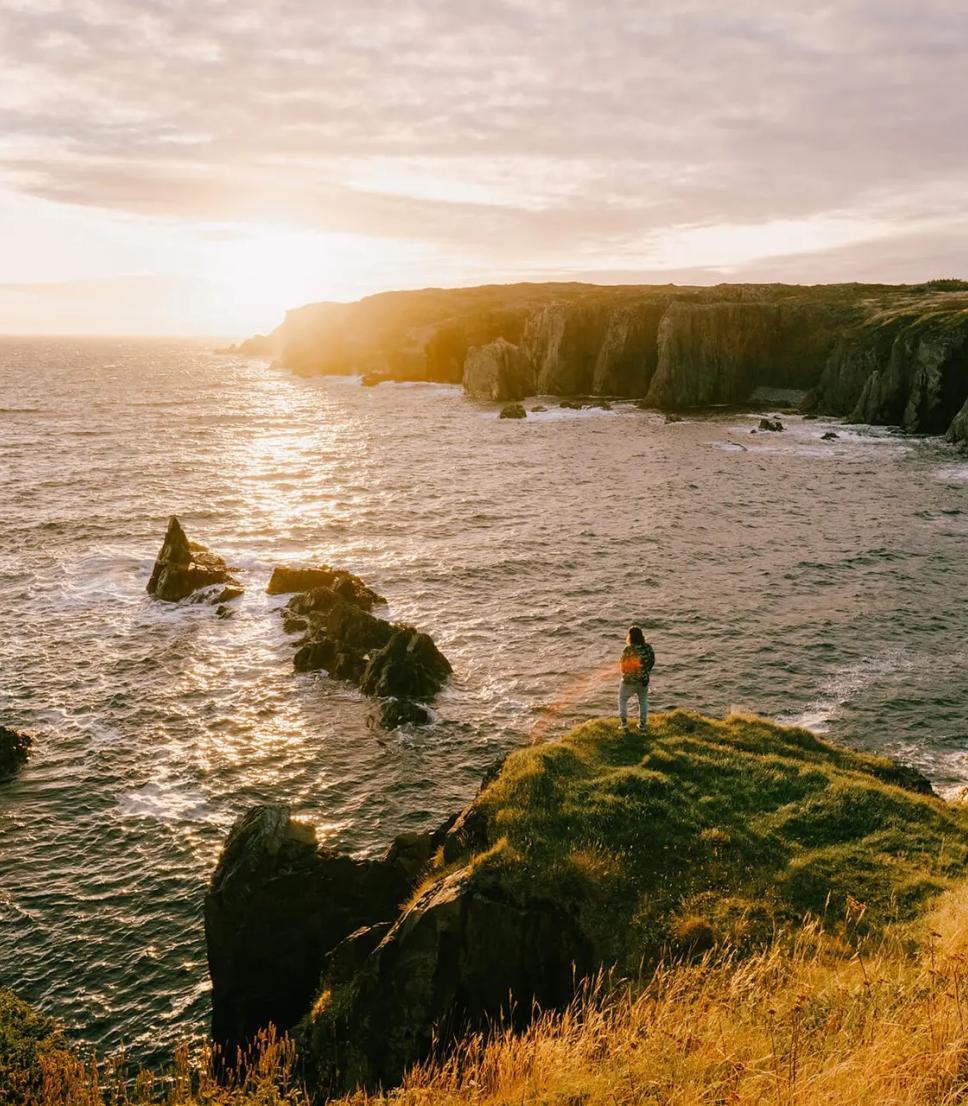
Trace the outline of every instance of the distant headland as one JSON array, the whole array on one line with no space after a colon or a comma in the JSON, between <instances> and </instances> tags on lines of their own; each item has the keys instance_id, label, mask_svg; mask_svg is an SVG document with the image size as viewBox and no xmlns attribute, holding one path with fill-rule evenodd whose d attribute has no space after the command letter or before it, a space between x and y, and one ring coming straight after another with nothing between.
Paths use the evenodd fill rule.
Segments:
<instances>
[{"instance_id":1,"label":"distant headland","mask_svg":"<svg viewBox=\"0 0 968 1106\"><path fill-rule=\"evenodd\" d=\"M290 310L277 330L248 340L226 352L272 358L282 367L303 375L360 373L369 385L387 380L462 383L470 397L495 401L518 400L534 394L629 397L666 411L747 402L758 388L797 389L805 394L802 409L877 425L897 425L910 432L947 435L951 441L968 441L968 281L943 279L916 285L837 284L833 285L724 284L713 287L601 285L570 283L520 284L380 293L352 303L317 303Z\"/></svg>"}]
</instances>

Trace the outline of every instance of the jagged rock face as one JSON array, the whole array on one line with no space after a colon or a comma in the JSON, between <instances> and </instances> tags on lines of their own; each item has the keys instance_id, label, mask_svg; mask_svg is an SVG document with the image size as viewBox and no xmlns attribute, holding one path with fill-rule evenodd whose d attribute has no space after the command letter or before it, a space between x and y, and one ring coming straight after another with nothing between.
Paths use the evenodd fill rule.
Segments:
<instances>
[{"instance_id":1,"label":"jagged rock face","mask_svg":"<svg viewBox=\"0 0 968 1106\"><path fill-rule=\"evenodd\" d=\"M466 393L475 398L494 401L517 400L533 393L534 383L525 355L519 347L501 337L484 346L474 347L468 352L463 368L463 385Z\"/></svg>"},{"instance_id":2,"label":"jagged rock face","mask_svg":"<svg viewBox=\"0 0 968 1106\"><path fill-rule=\"evenodd\" d=\"M378 715L389 729L408 722L427 722L430 716L415 701L427 702L437 694L453 670L430 636L411 627L374 616L369 609L384 599L351 574L325 567L311 572L322 575L281 574L276 586L280 589L288 584L327 578L336 586L318 586L292 596L282 614L287 632L302 633L294 658L295 670L305 672L325 670L332 678L350 681L371 695L394 700Z\"/></svg>"},{"instance_id":3,"label":"jagged rock face","mask_svg":"<svg viewBox=\"0 0 968 1106\"><path fill-rule=\"evenodd\" d=\"M32 739L29 735L15 731L4 726L0 726L0 780L8 779L17 773L27 762L32 744Z\"/></svg>"},{"instance_id":4,"label":"jagged rock face","mask_svg":"<svg viewBox=\"0 0 968 1106\"><path fill-rule=\"evenodd\" d=\"M384 647L370 657L360 681L361 689L368 694L384 697L428 701L436 695L452 672L451 666L429 636L406 627L398 629Z\"/></svg>"},{"instance_id":5,"label":"jagged rock face","mask_svg":"<svg viewBox=\"0 0 968 1106\"><path fill-rule=\"evenodd\" d=\"M515 904L468 887L467 871L461 870L434 884L393 926L382 925L356 933L335 949L323 967L323 993L301 1034L311 1085L322 1095L397 1084L410 1064L427 1057L435 1046L503 1014L508 1024L520 1026L529 1022L534 1002L546 1009L560 1008L573 997L576 973L580 979L591 967L592 955L571 919L551 902ZM327 996L348 985L352 987L353 1001L336 1011L327 1009Z\"/></svg>"},{"instance_id":6,"label":"jagged rock face","mask_svg":"<svg viewBox=\"0 0 968 1106\"><path fill-rule=\"evenodd\" d=\"M327 588L361 609L368 611L377 605L384 604L386 600L363 582L361 578L345 570L335 569L327 565L312 567L280 566L274 567L267 589L267 594L288 594L309 591L316 588Z\"/></svg>"},{"instance_id":7,"label":"jagged rock face","mask_svg":"<svg viewBox=\"0 0 968 1106\"><path fill-rule=\"evenodd\" d=\"M968 312L953 304L950 312L923 313L910 311L886 319L879 315L872 322L855 329L834 351L811 398L811 406L829 413L847 414L851 421L883 425L898 425L911 432L938 434L948 431L968 398Z\"/></svg>"},{"instance_id":8,"label":"jagged rock face","mask_svg":"<svg viewBox=\"0 0 968 1106\"><path fill-rule=\"evenodd\" d=\"M968 399L959 413L954 418L948 430L947 435L948 440L955 443L968 443Z\"/></svg>"},{"instance_id":9,"label":"jagged rock face","mask_svg":"<svg viewBox=\"0 0 968 1106\"><path fill-rule=\"evenodd\" d=\"M407 834L398 839L381 861L356 860L317 845L312 829L293 820L286 805L267 805L253 808L234 824L214 872L204 902L205 928L212 985L213 1039L226 1050L226 1059L232 1063L237 1049L270 1023L282 1030L290 1029L306 1012L316 991L325 954L358 928L393 918L437 845L435 835Z\"/></svg>"},{"instance_id":10,"label":"jagged rock face","mask_svg":"<svg viewBox=\"0 0 968 1106\"><path fill-rule=\"evenodd\" d=\"M590 393L596 365L608 324L608 312L595 305L573 304L553 304L535 313L526 323L522 345L533 370L535 389L538 393L564 395Z\"/></svg>"},{"instance_id":11,"label":"jagged rock face","mask_svg":"<svg viewBox=\"0 0 968 1106\"><path fill-rule=\"evenodd\" d=\"M745 302L672 303L663 316L658 335L658 366L646 399L658 408L675 408L744 402L757 387L784 387L808 389L816 383L835 343L842 321L842 312L822 304L809 306L798 303Z\"/></svg>"},{"instance_id":12,"label":"jagged rock face","mask_svg":"<svg viewBox=\"0 0 968 1106\"><path fill-rule=\"evenodd\" d=\"M171 515L163 543L147 586L147 591L158 599L168 601L179 601L214 585L224 586L205 598L215 603L222 603L238 597L244 592L242 586L232 574L223 559L200 544L188 540L177 518Z\"/></svg>"},{"instance_id":13,"label":"jagged rock face","mask_svg":"<svg viewBox=\"0 0 968 1106\"><path fill-rule=\"evenodd\" d=\"M647 302L639 305L618 308L609 313L606 327L596 359L590 389L596 394L635 397L644 397L647 393L658 364L658 327L670 301L663 299L658 302Z\"/></svg>"}]
</instances>

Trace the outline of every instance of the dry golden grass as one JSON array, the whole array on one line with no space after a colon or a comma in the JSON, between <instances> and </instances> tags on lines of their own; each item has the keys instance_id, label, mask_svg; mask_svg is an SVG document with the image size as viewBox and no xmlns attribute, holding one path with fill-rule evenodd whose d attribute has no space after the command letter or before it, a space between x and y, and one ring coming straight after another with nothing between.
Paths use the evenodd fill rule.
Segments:
<instances>
[{"instance_id":1,"label":"dry golden grass","mask_svg":"<svg viewBox=\"0 0 968 1106\"><path fill-rule=\"evenodd\" d=\"M796 939L749 958L665 967L643 988L598 989L561 1015L544 1015L523 1035L500 1031L467 1039L448 1060L414 1069L403 1087L383 1098L359 1094L343 1101L343 1106L454 1106L471 1102L486 1106L725 1106L945 1106L966 1101L968 1091L968 887L948 893L928 919L917 949L896 938L862 952L854 951L815 928L806 928Z\"/></svg>"},{"instance_id":2,"label":"dry golden grass","mask_svg":"<svg viewBox=\"0 0 968 1106\"><path fill-rule=\"evenodd\" d=\"M360 1093L341 1100L339 1106L687 1106L953 1106L968 1099L968 882L943 896L915 934L900 934L857 950L814 925L752 957L710 956L696 963L664 966L644 985L607 986L601 979L563 1014L542 1014L527 1032L501 1031L466 1038L447 1059L413 1069L401 1088L381 1097ZM133 1077L119 1064L95 1067L58 1052L43 1062L41 1086L20 1101L33 1106L204 1106L309 1106L297 1078L292 1043L267 1033L241 1078L227 1087L214 1080L210 1054L190 1060L187 1048L178 1051L174 1067L163 1076L142 1072Z\"/></svg>"},{"instance_id":3,"label":"dry golden grass","mask_svg":"<svg viewBox=\"0 0 968 1106\"><path fill-rule=\"evenodd\" d=\"M122 1057L99 1063L59 1051L41 1057L30 1084L0 1089L0 1106L10 1103L19 1106L216 1106L308 1106L308 1099L295 1073L295 1049L288 1037L279 1038L272 1029L262 1033L233 1078L218 1080L215 1075L218 1057L210 1048L192 1056L187 1044L176 1050L172 1067L160 1074L143 1069L132 1071Z\"/></svg>"}]
</instances>

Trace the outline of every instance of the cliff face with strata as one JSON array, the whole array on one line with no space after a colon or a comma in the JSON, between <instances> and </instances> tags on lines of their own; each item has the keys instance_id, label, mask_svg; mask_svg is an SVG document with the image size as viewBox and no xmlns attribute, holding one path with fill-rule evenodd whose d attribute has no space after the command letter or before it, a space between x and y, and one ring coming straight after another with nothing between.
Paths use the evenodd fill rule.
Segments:
<instances>
[{"instance_id":1,"label":"cliff face with strata","mask_svg":"<svg viewBox=\"0 0 968 1106\"><path fill-rule=\"evenodd\" d=\"M365 373L371 380L420 380L461 383L473 398L501 401L535 395L601 395L643 398L661 410L744 403L759 386L809 391L808 408L862 422L899 425L912 432L947 434L953 440L968 440L968 284L937 282L921 286L839 285L808 287L773 285L723 285L712 288L562 284L489 286L479 288L388 293L349 304L315 304L289 312L284 323L268 340L281 366L300 373Z\"/></svg>"}]
</instances>

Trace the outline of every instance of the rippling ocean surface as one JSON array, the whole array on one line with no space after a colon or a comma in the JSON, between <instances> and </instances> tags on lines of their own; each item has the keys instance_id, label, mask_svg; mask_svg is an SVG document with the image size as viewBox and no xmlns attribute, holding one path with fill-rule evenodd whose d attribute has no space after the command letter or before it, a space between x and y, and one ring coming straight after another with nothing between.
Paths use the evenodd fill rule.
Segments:
<instances>
[{"instance_id":1,"label":"rippling ocean surface","mask_svg":"<svg viewBox=\"0 0 968 1106\"><path fill-rule=\"evenodd\" d=\"M0 785L0 980L65 1021L80 1040L155 1061L178 1039L204 1032L210 1011L200 902L224 834L237 815L254 802L284 799L330 843L360 854L379 852L400 830L430 828L472 796L482 771L507 749L614 709L615 663L628 622L643 620L658 653L652 703L721 713L735 707L809 725L841 743L903 757L945 788L968 782L968 459L938 441L788 417L784 434L749 434L757 420L737 414L673 424L624 404L609 412L551 410L522 422L496 420L494 406L471 403L455 388L426 385L360 387L356 379L303 379L188 342L2 339L0 357L0 722L36 734L33 760L17 780ZM264 590L272 565L290 561L326 561L355 571L389 598L393 615L430 630L457 670L431 727L386 734L367 728L368 703L350 687L291 671L293 649ZM219 620L210 608L155 603L144 587L172 512L189 533L240 567L248 590L234 618Z\"/></svg>"}]
</instances>

